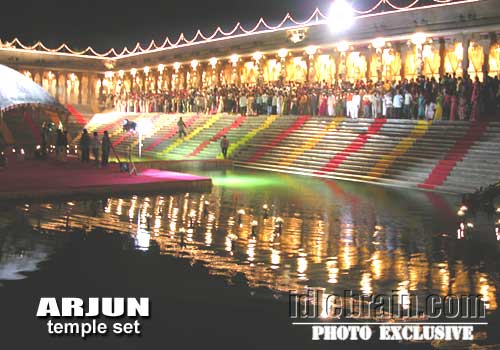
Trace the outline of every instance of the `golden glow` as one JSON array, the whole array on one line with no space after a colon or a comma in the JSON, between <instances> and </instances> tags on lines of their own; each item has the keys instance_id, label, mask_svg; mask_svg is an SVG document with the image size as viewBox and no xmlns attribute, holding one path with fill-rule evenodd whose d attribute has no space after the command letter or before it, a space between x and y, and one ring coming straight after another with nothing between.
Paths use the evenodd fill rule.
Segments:
<instances>
[{"instance_id":1,"label":"golden glow","mask_svg":"<svg viewBox=\"0 0 500 350\"><path fill-rule=\"evenodd\" d=\"M418 32L418 33L413 34L411 38L411 42L415 45L421 45L425 43L427 39L425 34L423 33Z\"/></svg>"},{"instance_id":2,"label":"golden glow","mask_svg":"<svg viewBox=\"0 0 500 350\"><path fill-rule=\"evenodd\" d=\"M123 70L119 70L118 75L121 79L122 78L124 77L124 71Z\"/></svg>"},{"instance_id":3,"label":"golden glow","mask_svg":"<svg viewBox=\"0 0 500 350\"><path fill-rule=\"evenodd\" d=\"M343 53L349 50L349 43L345 41L340 41L336 46L338 51Z\"/></svg>"},{"instance_id":4,"label":"golden glow","mask_svg":"<svg viewBox=\"0 0 500 350\"><path fill-rule=\"evenodd\" d=\"M278 56L283 59L288 55L288 50L284 48L278 50Z\"/></svg>"},{"instance_id":5,"label":"golden glow","mask_svg":"<svg viewBox=\"0 0 500 350\"><path fill-rule=\"evenodd\" d=\"M150 70L150 67L149 66L145 66L143 69L143 70L146 75L149 74Z\"/></svg>"},{"instance_id":6,"label":"golden glow","mask_svg":"<svg viewBox=\"0 0 500 350\"><path fill-rule=\"evenodd\" d=\"M137 69L136 68L132 68L130 72L133 78L134 77L135 77L137 73Z\"/></svg>"},{"instance_id":7,"label":"golden glow","mask_svg":"<svg viewBox=\"0 0 500 350\"><path fill-rule=\"evenodd\" d=\"M316 46L308 46L305 50L305 51L307 55L312 56L317 53L318 47Z\"/></svg>"},{"instance_id":8,"label":"golden glow","mask_svg":"<svg viewBox=\"0 0 500 350\"><path fill-rule=\"evenodd\" d=\"M259 52L256 52L252 55L253 59L257 62L261 60L263 57L263 53L258 51Z\"/></svg>"},{"instance_id":9,"label":"golden glow","mask_svg":"<svg viewBox=\"0 0 500 350\"><path fill-rule=\"evenodd\" d=\"M161 73L163 73L163 72L165 68L166 67L162 64L159 64L157 69L159 69L157 70Z\"/></svg>"},{"instance_id":10,"label":"golden glow","mask_svg":"<svg viewBox=\"0 0 500 350\"><path fill-rule=\"evenodd\" d=\"M174 69L176 72L180 69L181 65L181 63L177 62L176 61L173 65Z\"/></svg>"},{"instance_id":11,"label":"golden glow","mask_svg":"<svg viewBox=\"0 0 500 350\"><path fill-rule=\"evenodd\" d=\"M213 58L210 58L209 62L213 69L215 69L216 66L218 62L218 59L215 57L211 57Z\"/></svg>"},{"instance_id":12,"label":"golden glow","mask_svg":"<svg viewBox=\"0 0 500 350\"><path fill-rule=\"evenodd\" d=\"M198 68L199 61L195 59L193 59L190 64L193 70L196 70L197 66Z\"/></svg>"},{"instance_id":13,"label":"golden glow","mask_svg":"<svg viewBox=\"0 0 500 350\"><path fill-rule=\"evenodd\" d=\"M239 60L239 56L238 54L234 54L230 56L230 62L235 66Z\"/></svg>"},{"instance_id":14,"label":"golden glow","mask_svg":"<svg viewBox=\"0 0 500 350\"><path fill-rule=\"evenodd\" d=\"M380 38L373 39L371 43L374 48L377 49L382 49L386 44L386 42L384 38L378 37Z\"/></svg>"}]
</instances>

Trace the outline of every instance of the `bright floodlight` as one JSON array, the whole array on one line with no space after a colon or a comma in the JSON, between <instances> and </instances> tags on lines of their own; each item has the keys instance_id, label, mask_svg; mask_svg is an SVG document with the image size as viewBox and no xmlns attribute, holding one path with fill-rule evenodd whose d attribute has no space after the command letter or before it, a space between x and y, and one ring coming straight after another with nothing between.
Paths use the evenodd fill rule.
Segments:
<instances>
[{"instance_id":1,"label":"bright floodlight","mask_svg":"<svg viewBox=\"0 0 500 350\"><path fill-rule=\"evenodd\" d=\"M344 0L335 0L331 6L328 16L328 24L332 32L336 33L344 31L351 27L355 19L355 15L353 10L349 3Z\"/></svg>"}]
</instances>

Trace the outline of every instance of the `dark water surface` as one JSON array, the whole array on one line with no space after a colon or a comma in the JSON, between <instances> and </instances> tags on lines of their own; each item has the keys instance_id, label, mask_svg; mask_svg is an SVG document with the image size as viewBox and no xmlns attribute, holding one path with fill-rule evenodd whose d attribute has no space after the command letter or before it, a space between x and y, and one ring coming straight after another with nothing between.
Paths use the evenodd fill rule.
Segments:
<instances>
[{"instance_id":1,"label":"dark water surface","mask_svg":"<svg viewBox=\"0 0 500 350\"><path fill-rule=\"evenodd\" d=\"M11 297L29 288L33 298L25 305L34 315L36 306L29 304L41 296L43 281L53 281L51 290L67 290L66 278L82 280L81 276L101 274L93 263L104 261L107 271L99 280L127 279L128 290L106 286L108 295L129 296L136 286L143 283L142 296L149 296L155 293L179 297L175 289L190 279L223 281L209 293L261 295L263 300L253 298L251 303L278 304L285 323L288 311L286 293L292 289L301 290L308 287L323 288L330 293L341 293L347 289L366 294L383 293L457 295L482 294L488 311L488 319L496 324L500 264L498 258L499 251L493 224L495 218L480 217L463 221L471 226L463 239L456 238L461 219L457 215L460 198L425 192L395 189L363 184L329 181L304 177L234 170L221 172L202 173L213 178L214 186L212 193L171 195L164 194L41 203L3 204L0 216L0 285L0 296ZM171 257L167 260L157 260L142 272L150 275L168 291L150 291L150 282L140 280L136 257L145 256ZM78 270L59 277L61 265L78 265ZM181 273L170 265L177 261L190 262ZM114 270L112 266L130 266L130 274ZM90 288L80 295L104 296ZM489 343L497 343L490 331L485 336ZM300 333L305 339L311 336L307 331ZM299 332L290 327L289 332Z\"/></svg>"}]
</instances>

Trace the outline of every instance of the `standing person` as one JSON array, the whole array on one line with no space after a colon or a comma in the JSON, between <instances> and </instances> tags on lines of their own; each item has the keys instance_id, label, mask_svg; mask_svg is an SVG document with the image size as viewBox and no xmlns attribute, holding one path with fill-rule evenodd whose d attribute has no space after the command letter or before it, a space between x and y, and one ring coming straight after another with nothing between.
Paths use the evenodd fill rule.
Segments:
<instances>
[{"instance_id":1,"label":"standing person","mask_svg":"<svg viewBox=\"0 0 500 350\"><path fill-rule=\"evenodd\" d=\"M110 148L111 148L111 142L108 133L108 131L104 131L103 138L102 137L101 152L102 152L101 157L102 166L106 166L108 164Z\"/></svg>"},{"instance_id":2,"label":"standing person","mask_svg":"<svg viewBox=\"0 0 500 350\"><path fill-rule=\"evenodd\" d=\"M62 150L61 159L64 163L65 162L67 161L68 145L68 131L66 130L64 130L62 134L61 146Z\"/></svg>"},{"instance_id":3,"label":"standing person","mask_svg":"<svg viewBox=\"0 0 500 350\"><path fill-rule=\"evenodd\" d=\"M422 93L420 93L418 99L418 111L417 116L418 114L418 119L424 119L425 117L425 99Z\"/></svg>"},{"instance_id":4,"label":"standing person","mask_svg":"<svg viewBox=\"0 0 500 350\"><path fill-rule=\"evenodd\" d=\"M361 97L359 94L358 90L355 90L354 94L352 95L351 106L352 110L351 114L351 118L355 119L359 119L358 118L360 107L361 101Z\"/></svg>"},{"instance_id":5,"label":"standing person","mask_svg":"<svg viewBox=\"0 0 500 350\"><path fill-rule=\"evenodd\" d=\"M229 141L226 136L227 135L224 135L220 142L220 145L221 149L224 159L227 159L227 153L229 145Z\"/></svg>"},{"instance_id":6,"label":"standing person","mask_svg":"<svg viewBox=\"0 0 500 350\"><path fill-rule=\"evenodd\" d=\"M99 139L98 134L97 132L93 132L93 136L91 140L91 144L92 152L96 166L99 166Z\"/></svg>"},{"instance_id":7,"label":"standing person","mask_svg":"<svg viewBox=\"0 0 500 350\"><path fill-rule=\"evenodd\" d=\"M66 152L65 146L63 146L63 133L61 129L58 129L56 133L56 158L58 161L62 161L62 154Z\"/></svg>"},{"instance_id":8,"label":"standing person","mask_svg":"<svg viewBox=\"0 0 500 350\"><path fill-rule=\"evenodd\" d=\"M80 140L81 160L81 161L85 163L89 161L90 143L90 137L89 137L87 129L83 129L82 135Z\"/></svg>"},{"instance_id":9,"label":"standing person","mask_svg":"<svg viewBox=\"0 0 500 350\"><path fill-rule=\"evenodd\" d=\"M407 90L405 90L404 95L404 101L403 110L404 118L409 119L410 119L410 113L412 100L412 96L410 92Z\"/></svg>"},{"instance_id":10,"label":"standing person","mask_svg":"<svg viewBox=\"0 0 500 350\"><path fill-rule=\"evenodd\" d=\"M393 98L393 117L400 119L402 114L402 109L404 101L404 99L399 90L397 90Z\"/></svg>"},{"instance_id":11,"label":"standing person","mask_svg":"<svg viewBox=\"0 0 500 350\"><path fill-rule=\"evenodd\" d=\"M183 117L180 117L177 123L178 128L178 132L179 138L181 138L187 136L186 129L187 127L182 118Z\"/></svg>"}]
</instances>

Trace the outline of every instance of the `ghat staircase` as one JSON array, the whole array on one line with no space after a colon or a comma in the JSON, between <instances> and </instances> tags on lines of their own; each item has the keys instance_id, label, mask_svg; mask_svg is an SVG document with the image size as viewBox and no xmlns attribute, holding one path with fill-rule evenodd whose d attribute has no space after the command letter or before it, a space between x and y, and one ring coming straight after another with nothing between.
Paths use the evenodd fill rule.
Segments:
<instances>
[{"instance_id":1,"label":"ghat staircase","mask_svg":"<svg viewBox=\"0 0 500 350\"><path fill-rule=\"evenodd\" d=\"M224 135L230 140L229 155L236 167L282 172L327 178L374 183L395 186L461 193L468 192L498 181L500 173L500 122L438 121L427 122L414 120L326 118L306 116L245 116L221 114L209 115L187 114L181 115L188 126L186 136L180 139L177 134L177 122L180 116L176 114L139 114L107 113L94 116L85 126L90 132L107 130L118 153L126 153L130 146L136 156L138 147L137 134L123 132L122 125L125 118L134 121L149 120L153 126L151 132L143 138L142 154L144 158L163 159L208 159L221 158L219 143ZM25 127L22 132L31 133L30 129Z\"/></svg>"}]
</instances>

